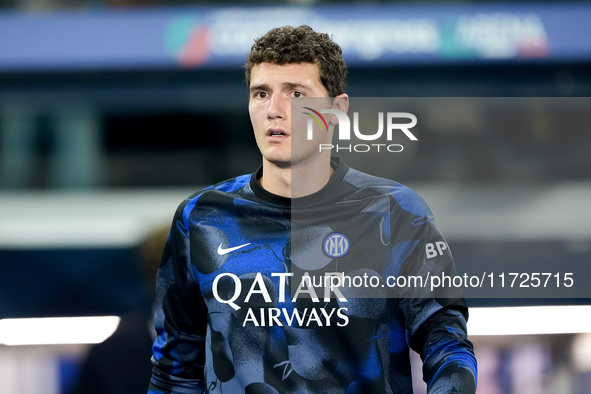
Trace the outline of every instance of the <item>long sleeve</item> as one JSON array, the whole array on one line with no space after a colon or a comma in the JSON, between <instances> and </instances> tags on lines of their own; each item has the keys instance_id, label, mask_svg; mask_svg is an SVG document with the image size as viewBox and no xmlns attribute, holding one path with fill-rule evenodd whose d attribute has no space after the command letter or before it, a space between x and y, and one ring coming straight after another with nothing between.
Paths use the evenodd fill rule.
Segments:
<instances>
[{"instance_id":1,"label":"long sleeve","mask_svg":"<svg viewBox=\"0 0 591 394\"><path fill-rule=\"evenodd\" d=\"M467 339L466 322L467 309L463 300L448 300L447 306L426 320L412 338L411 345L420 354L423 361L423 377L428 386L428 394L456 393L461 394L474 394L476 390L477 376L477 364L472 343Z\"/></svg>"},{"instance_id":2,"label":"long sleeve","mask_svg":"<svg viewBox=\"0 0 591 394\"><path fill-rule=\"evenodd\" d=\"M189 217L198 197L186 201L180 205L173 221L158 274L156 286L156 315L155 322L157 337L154 343L152 360L153 366L152 376L148 394L196 394L204 392L203 374L205 358L205 344L207 311L198 282L195 280L194 269L190 260Z\"/></svg>"},{"instance_id":3,"label":"long sleeve","mask_svg":"<svg viewBox=\"0 0 591 394\"><path fill-rule=\"evenodd\" d=\"M451 393L475 394L477 379L477 364L472 344L467 337L467 326L468 310L461 287L450 286L448 281L444 286L441 277L453 277L457 275L451 252L426 203L417 195L409 189L400 189L394 196L398 204L393 211L406 220L391 220L399 227L393 230L397 237L396 244L408 245L399 274L400 276L421 278L415 286L399 289L400 304L405 317L405 324L409 334L411 347L420 354L423 361L423 379L427 384L429 394Z\"/></svg>"}]
</instances>

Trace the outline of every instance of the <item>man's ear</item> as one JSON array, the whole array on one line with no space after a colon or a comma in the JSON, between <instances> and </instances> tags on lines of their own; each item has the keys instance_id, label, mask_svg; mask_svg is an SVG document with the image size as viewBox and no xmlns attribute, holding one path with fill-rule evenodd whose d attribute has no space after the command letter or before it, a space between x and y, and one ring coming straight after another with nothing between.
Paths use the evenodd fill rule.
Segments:
<instances>
[{"instance_id":1,"label":"man's ear","mask_svg":"<svg viewBox=\"0 0 591 394\"><path fill-rule=\"evenodd\" d=\"M341 111L345 113L345 115L348 111L349 107L349 98L347 94L343 92L343 94L336 96L333 101L332 109L336 109ZM330 123L335 124L335 125L339 123L338 120L337 116L331 113L330 118Z\"/></svg>"}]
</instances>

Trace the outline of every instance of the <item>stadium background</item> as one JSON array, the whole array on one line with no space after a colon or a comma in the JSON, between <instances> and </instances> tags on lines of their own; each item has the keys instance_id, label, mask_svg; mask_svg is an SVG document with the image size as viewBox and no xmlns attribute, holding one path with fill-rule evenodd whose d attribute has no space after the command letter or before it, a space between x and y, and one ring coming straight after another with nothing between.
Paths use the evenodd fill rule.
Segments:
<instances>
[{"instance_id":1,"label":"stadium background","mask_svg":"<svg viewBox=\"0 0 591 394\"><path fill-rule=\"evenodd\" d=\"M150 292L143 286L140 262L145 260L145 239L156 229L167 225L178 202L198 188L257 168L260 161L249 121L242 63L253 39L274 26L305 23L331 34L342 47L349 67L348 95L360 97L454 97L446 108L432 108L419 118L420 145L388 170L388 176L417 190L431 206L460 267L533 270L557 272L567 263L582 267L591 263L591 138L588 101L556 100L491 112L477 107L469 97L591 97L591 3L459 2L455 3L322 1L262 2L207 2L2 0L0 6L0 338L0 376L4 393L66 393L74 385L90 344L8 345L6 319L81 316L121 316L150 307ZM591 393L591 342L588 329L555 334L475 335L480 373L478 393ZM470 300L474 307L591 304L588 297L567 298L499 298ZM582 273L575 281L585 283L591 277ZM39 325L28 336L49 330Z\"/></svg>"}]
</instances>

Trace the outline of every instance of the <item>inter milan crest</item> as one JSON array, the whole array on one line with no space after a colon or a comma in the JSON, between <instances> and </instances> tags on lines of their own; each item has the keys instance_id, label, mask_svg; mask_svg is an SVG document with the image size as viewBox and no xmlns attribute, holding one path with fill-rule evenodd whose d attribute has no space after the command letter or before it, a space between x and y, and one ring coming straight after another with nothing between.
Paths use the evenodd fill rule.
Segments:
<instances>
[{"instance_id":1,"label":"inter milan crest","mask_svg":"<svg viewBox=\"0 0 591 394\"><path fill-rule=\"evenodd\" d=\"M330 257L336 258L344 256L348 252L350 244L349 240L344 234L340 233L332 233L325 238L323 242L323 249L325 254Z\"/></svg>"}]
</instances>

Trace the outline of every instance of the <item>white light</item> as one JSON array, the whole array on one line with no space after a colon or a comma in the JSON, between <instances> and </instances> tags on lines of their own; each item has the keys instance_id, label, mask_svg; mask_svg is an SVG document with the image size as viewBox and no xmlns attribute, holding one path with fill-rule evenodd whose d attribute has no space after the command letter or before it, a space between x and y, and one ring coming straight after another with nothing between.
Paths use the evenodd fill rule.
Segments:
<instances>
[{"instance_id":1,"label":"white light","mask_svg":"<svg viewBox=\"0 0 591 394\"><path fill-rule=\"evenodd\" d=\"M0 344L11 345L35 345L58 344L93 344L102 342L114 333L119 324L120 318L116 316L105 316L101 317L77 317L55 318L41 318L7 319L0 320Z\"/></svg>"},{"instance_id":2,"label":"white light","mask_svg":"<svg viewBox=\"0 0 591 394\"><path fill-rule=\"evenodd\" d=\"M591 306L534 306L532 307L502 307L480 308L470 308L468 326L468 332L470 336L479 335L523 335L546 334L586 333L591 331Z\"/></svg>"},{"instance_id":3,"label":"white light","mask_svg":"<svg viewBox=\"0 0 591 394\"><path fill-rule=\"evenodd\" d=\"M591 333L585 333L577 336L573 342L572 348L573 362L575 369L582 373L586 373L591 372Z\"/></svg>"},{"instance_id":4,"label":"white light","mask_svg":"<svg viewBox=\"0 0 591 394\"><path fill-rule=\"evenodd\" d=\"M470 316L468 324L468 331L470 336L488 335L523 335L544 334L591 333L591 306L537 306L535 307L514 307L470 308ZM120 318L116 316L98 317L38 318L14 319L0 319L0 344L9 345L77 344L92 344L101 343L114 333L120 322Z\"/></svg>"}]
</instances>

